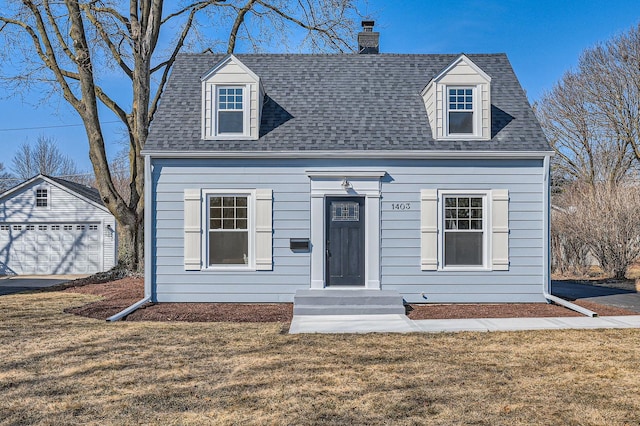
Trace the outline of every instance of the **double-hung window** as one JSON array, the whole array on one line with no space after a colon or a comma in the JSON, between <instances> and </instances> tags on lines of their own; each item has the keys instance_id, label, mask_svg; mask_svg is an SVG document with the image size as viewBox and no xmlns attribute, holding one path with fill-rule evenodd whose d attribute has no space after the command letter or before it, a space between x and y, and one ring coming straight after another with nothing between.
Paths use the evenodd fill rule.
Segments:
<instances>
[{"instance_id":1,"label":"double-hung window","mask_svg":"<svg viewBox=\"0 0 640 426\"><path fill-rule=\"evenodd\" d=\"M208 266L225 266L250 265L250 243L249 233L250 227L249 216L250 197L246 194L213 194L208 197L209 220L208 231Z\"/></svg>"},{"instance_id":2,"label":"double-hung window","mask_svg":"<svg viewBox=\"0 0 640 426\"><path fill-rule=\"evenodd\" d=\"M463 135L472 135L475 133L474 126L474 89L470 87L458 87L454 88L450 87L447 89L448 123L448 135L454 135L458 134Z\"/></svg>"},{"instance_id":3,"label":"double-hung window","mask_svg":"<svg viewBox=\"0 0 640 426\"><path fill-rule=\"evenodd\" d=\"M483 195L479 194L463 195L443 195L444 212L443 243L444 247L443 254L443 267L463 267L470 266L481 267L485 265L486 228L484 207L486 203Z\"/></svg>"},{"instance_id":4,"label":"double-hung window","mask_svg":"<svg viewBox=\"0 0 640 426\"><path fill-rule=\"evenodd\" d=\"M36 189L36 207L48 207L48 190L46 189Z\"/></svg>"},{"instance_id":5,"label":"double-hung window","mask_svg":"<svg viewBox=\"0 0 640 426\"><path fill-rule=\"evenodd\" d=\"M245 104L244 87L217 87L217 134L221 135L230 134L244 134L245 130L245 115L244 108Z\"/></svg>"}]
</instances>

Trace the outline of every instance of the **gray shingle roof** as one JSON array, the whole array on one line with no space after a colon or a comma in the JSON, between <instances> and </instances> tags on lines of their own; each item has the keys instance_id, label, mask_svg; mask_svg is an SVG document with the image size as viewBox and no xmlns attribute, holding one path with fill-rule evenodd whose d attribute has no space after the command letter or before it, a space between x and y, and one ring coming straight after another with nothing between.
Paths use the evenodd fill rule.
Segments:
<instances>
[{"instance_id":1,"label":"gray shingle roof","mask_svg":"<svg viewBox=\"0 0 640 426\"><path fill-rule=\"evenodd\" d=\"M201 77L224 57L211 54L182 54L177 59L152 125L145 150L199 151L378 150L451 150L550 151L549 146L505 54L466 55L491 77L492 125L492 139L488 141L450 140L434 140L420 92L430 80L460 55L408 55L390 54L368 55L346 54L312 55L278 54L258 54L236 55L241 61L261 78L266 94L258 140L201 140Z\"/></svg>"},{"instance_id":2,"label":"gray shingle roof","mask_svg":"<svg viewBox=\"0 0 640 426\"><path fill-rule=\"evenodd\" d=\"M90 187L74 182L63 179L57 177L45 176L60 185L65 187L71 191L83 196L88 199L102 206L104 204L97 189Z\"/></svg>"}]
</instances>

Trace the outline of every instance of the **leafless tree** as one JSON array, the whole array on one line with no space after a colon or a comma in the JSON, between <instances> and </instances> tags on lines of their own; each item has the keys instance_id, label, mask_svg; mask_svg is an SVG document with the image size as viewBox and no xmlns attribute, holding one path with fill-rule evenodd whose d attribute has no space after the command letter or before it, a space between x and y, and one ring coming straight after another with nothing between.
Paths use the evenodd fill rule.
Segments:
<instances>
[{"instance_id":1,"label":"leafless tree","mask_svg":"<svg viewBox=\"0 0 640 426\"><path fill-rule=\"evenodd\" d=\"M14 175L21 180L26 180L38 174L61 177L71 180L77 180L79 174L75 162L69 157L60 152L54 139L44 136L40 136L34 146L28 143L22 144L12 160L13 165L12 167Z\"/></svg>"},{"instance_id":2,"label":"leafless tree","mask_svg":"<svg viewBox=\"0 0 640 426\"><path fill-rule=\"evenodd\" d=\"M584 52L580 59L579 70L584 76L592 79L591 83L585 87L585 92L595 105L594 116L605 125L620 142L629 144L632 148L636 159L640 161L640 24L627 32Z\"/></svg>"},{"instance_id":3,"label":"leafless tree","mask_svg":"<svg viewBox=\"0 0 640 426\"><path fill-rule=\"evenodd\" d=\"M536 112L543 128L557 155L552 160L555 181L579 181L591 184L602 182L608 185L619 183L631 175L637 174L640 157L640 25L630 31L585 51L581 56L576 70L567 72L551 91L545 94L536 105Z\"/></svg>"},{"instance_id":4,"label":"leafless tree","mask_svg":"<svg viewBox=\"0 0 640 426\"><path fill-rule=\"evenodd\" d=\"M17 179L10 174L5 168L3 163L0 163L0 193L1 193L12 187L17 183Z\"/></svg>"},{"instance_id":5,"label":"leafless tree","mask_svg":"<svg viewBox=\"0 0 640 426\"><path fill-rule=\"evenodd\" d=\"M595 257L604 272L616 278L623 278L627 269L640 255L640 194L640 186L627 184L608 185L600 182L594 186L587 184L574 183L565 189L560 197L561 209L554 211L554 229L553 234L557 240L554 252L560 251L555 263L561 271L560 263L564 263L564 267L568 266L575 271L586 266L585 261L588 253Z\"/></svg>"},{"instance_id":6,"label":"leafless tree","mask_svg":"<svg viewBox=\"0 0 640 426\"><path fill-rule=\"evenodd\" d=\"M628 142L619 138L607 123L603 122L594 111L595 107L585 94L585 86L589 83L585 77L568 72L550 93L545 94L535 108L548 139L556 154L552 159L553 176L555 182L580 181L593 185L598 182L618 183L628 176L633 169L635 159Z\"/></svg>"},{"instance_id":7,"label":"leafless tree","mask_svg":"<svg viewBox=\"0 0 640 426\"><path fill-rule=\"evenodd\" d=\"M202 39L215 51L233 53L240 41L245 41L252 50L276 46L280 40L297 39L302 49L349 51L355 28L352 18L357 14L352 0L304 0L293 2L286 0L194 0L165 6L163 0L131 0L126 3L113 0L0 0L0 30L3 59L21 70L11 83L19 88L21 84L49 83L66 100L82 119L89 143L89 154L96 178L96 183L105 204L115 216L126 237L127 242L134 250L131 267L140 267L143 254L143 185L144 167L140 153L146 141L149 128L170 71L178 53L188 44L194 49ZM123 123L129 138L130 181L128 194L121 194L115 185L106 152L99 102ZM120 99L118 90L110 91L104 77L118 72L125 79L129 94L129 99ZM202 38L212 31L213 37Z\"/></svg>"},{"instance_id":8,"label":"leafless tree","mask_svg":"<svg viewBox=\"0 0 640 426\"><path fill-rule=\"evenodd\" d=\"M594 256L605 270L619 277L624 276L624 268L640 254L637 249L640 232L631 215L631 209L638 209L636 184L640 167L640 25L620 35L584 51L575 70L567 72L551 91L545 94L535 107L539 120L556 154L552 160L552 179L555 185L562 184L554 190L554 203L565 207L565 211L557 210L552 213L552 231L554 266L559 269L584 270L587 252Z\"/></svg>"}]
</instances>

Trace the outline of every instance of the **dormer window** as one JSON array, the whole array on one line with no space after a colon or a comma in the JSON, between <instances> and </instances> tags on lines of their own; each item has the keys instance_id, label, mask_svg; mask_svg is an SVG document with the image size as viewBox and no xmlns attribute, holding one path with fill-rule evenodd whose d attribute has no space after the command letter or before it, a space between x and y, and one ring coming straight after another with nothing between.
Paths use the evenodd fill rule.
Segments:
<instances>
[{"instance_id":1,"label":"dormer window","mask_svg":"<svg viewBox=\"0 0 640 426\"><path fill-rule=\"evenodd\" d=\"M259 127L265 93L258 76L233 55L228 55L201 78L202 84L202 138L208 140L257 140L259 136Z\"/></svg>"},{"instance_id":2,"label":"dormer window","mask_svg":"<svg viewBox=\"0 0 640 426\"><path fill-rule=\"evenodd\" d=\"M448 135L461 134L474 134L474 119L473 88L468 87L466 88L448 88Z\"/></svg>"},{"instance_id":3,"label":"dormer window","mask_svg":"<svg viewBox=\"0 0 640 426\"><path fill-rule=\"evenodd\" d=\"M244 134L244 89L241 87L217 87L217 133L221 135L226 134Z\"/></svg>"},{"instance_id":4,"label":"dormer window","mask_svg":"<svg viewBox=\"0 0 640 426\"><path fill-rule=\"evenodd\" d=\"M46 189L37 189L36 192L36 207L48 207L48 190Z\"/></svg>"},{"instance_id":5,"label":"dormer window","mask_svg":"<svg viewBox=\"0 0 640 426\"><path fill-rule=\"evenodd\" d=\"M434 140L491 140L491 78L470 59L464 55L460 56L430 80L421 93Z\"/></svg>"}]
</instances>

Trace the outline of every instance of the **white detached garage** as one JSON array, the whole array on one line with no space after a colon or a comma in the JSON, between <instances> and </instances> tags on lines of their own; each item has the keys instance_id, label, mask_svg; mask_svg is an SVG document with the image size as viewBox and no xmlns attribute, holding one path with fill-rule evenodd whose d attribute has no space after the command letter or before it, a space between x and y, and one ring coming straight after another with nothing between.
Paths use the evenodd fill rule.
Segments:
<instances>
[{"instance_id":1,"label":"white detached garage","mask_svg":"<svg viewBox=\"0 0 640 426\"><path fill-rule=\"evenodd\" d=\"M42 175L38 175L5 192L0 195L0 275L31 274L89 274L109 270L117 263L117 239L115 218L103 204L96 189L62 179Z\"/></svg>"}]
</instances>

